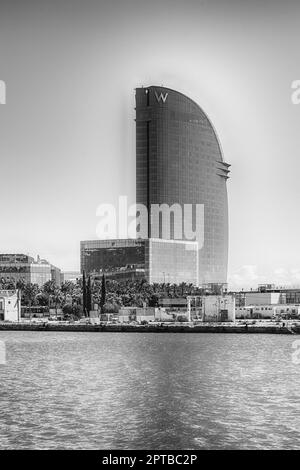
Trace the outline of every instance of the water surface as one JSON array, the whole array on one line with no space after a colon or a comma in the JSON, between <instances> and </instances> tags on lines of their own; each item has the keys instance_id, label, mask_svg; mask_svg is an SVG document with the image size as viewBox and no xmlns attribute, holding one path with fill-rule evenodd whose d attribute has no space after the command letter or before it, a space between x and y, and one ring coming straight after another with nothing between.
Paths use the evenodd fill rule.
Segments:
<instances>
[{"instance_id":1,"label":"water surface","mask_svg":"<svg viewBox=\"0 0 300 470\"><path fill-rule=\"evenodd\" d=\"M0 332L0 340L6 342L7 364L0 367L0 449L249 449L299 449L300 431L300 365L292 363L292 344L296 336L266 335L169 333L104 333L18 332Z\"/></svg>"}]
</instances>

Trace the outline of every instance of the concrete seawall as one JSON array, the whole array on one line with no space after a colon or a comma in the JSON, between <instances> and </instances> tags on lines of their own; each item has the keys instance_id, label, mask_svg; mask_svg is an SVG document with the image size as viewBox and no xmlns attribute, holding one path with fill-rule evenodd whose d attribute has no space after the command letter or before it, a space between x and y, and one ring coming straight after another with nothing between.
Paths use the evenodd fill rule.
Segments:
<instances>
[{"instance_id":1,"label":"concrete seawall","mask_svg":"<svg viewBox=\"0 0 300 470\"><path fill-rule=\"evenodd\" d=\"M123 324L97 325L51 324L5 323L0 324L0 330L11 331L25 331L80 332L123 332L146 333L232 333L251 334L255 333L266 334L300 334L300 326L288 327L283 327L279 325L265 325L261 326L253 325L215 325L197 325L193 326L185 325L133 325Z\"/></svg>"}]
</instances>

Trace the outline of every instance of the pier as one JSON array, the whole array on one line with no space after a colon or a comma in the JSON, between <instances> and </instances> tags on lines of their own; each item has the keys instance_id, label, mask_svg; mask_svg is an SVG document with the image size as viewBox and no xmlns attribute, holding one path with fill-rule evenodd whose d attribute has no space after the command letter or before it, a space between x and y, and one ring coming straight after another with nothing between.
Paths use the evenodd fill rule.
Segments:
<instances>
[{"instance_id":1,"label":"pier","mask_svg":"<svg viewBox=\"0 0 300 470\"><path fill-rule=\"evenodd\" d=\"M134 325L128 324L102 324L98 325L84 324L64 324L38 323L0 323L0 330L11 331L30 331L73 332L93 332L110 333L114 332L119 333L125 332L126 333L224 333L247 334L300 334L300 325L287 325L283 326L279 324L266 324L258 325L229 323L227 324L176 324Z\"/></svg>"}]
</instances>

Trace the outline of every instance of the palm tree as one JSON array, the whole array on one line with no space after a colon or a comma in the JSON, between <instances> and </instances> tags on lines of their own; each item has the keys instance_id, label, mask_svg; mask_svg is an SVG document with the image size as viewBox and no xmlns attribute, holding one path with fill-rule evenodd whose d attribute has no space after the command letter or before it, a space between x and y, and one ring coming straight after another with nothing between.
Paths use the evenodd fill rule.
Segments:
<instances>
[{"instance_id":1,"label":"palm tree","mask_svg":"<svg viewBox=\"0 0 300 470\"><path fill-rule=\"evenodd\" d=\"M68 295L72 296L74 289L74 285L71 281L67 281L63 283L60 288L62 293L64 294L64 300L66 304L66 299L67 295Z\"/></svg>"},{"instance_id":2,"label":"palm tree","mask_svg":"<svg viewBox=\"0 0 300 470\"><path fill-rule=\"evenodd\" d=\"M64 297L60 289L61 288L56 287L52 296L53 300L54 298L55 308L55 312L57 316L57 309L58 305L62 306L61 305L64 299Z\"/></svg>"},{"instance_id":3,"label":"palm tree","mask_svg":"<svg viewBox=\"0 0 300 470\"><path fill-rule=\"evenodd\" d=\"M31 319L31 307L39 291L39 288L37 284L28 283L24 286L22 294L23 295L24 303L28 304L30 311L30 321Z\"/></svg>"}]
</instances>

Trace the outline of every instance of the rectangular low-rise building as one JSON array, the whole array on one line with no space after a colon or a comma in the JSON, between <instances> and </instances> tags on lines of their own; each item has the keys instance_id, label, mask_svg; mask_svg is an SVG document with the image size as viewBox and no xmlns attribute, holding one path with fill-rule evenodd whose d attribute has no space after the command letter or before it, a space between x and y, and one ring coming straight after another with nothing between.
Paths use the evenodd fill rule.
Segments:
<instances>
[{"instance_id":1,"label":"rectangular low-rise building","mask_svg":"<svg viewBox=\"0 0 300 470\"><path fill-rule=\"evenodd\" d=\"M268 292L249 292L245 293L245 306L256 305L267 305L280 304L282 301L282 294L279 292L270 292L266 291Z\"/></svg>"},{"instance_id":2,"label":"rectangular low-rise building","mask_svg":"<svg viewBox=\"0 0 300 470\"><path fill-rule=\"evenodd\" d=\"M300 316L300 305L282 304L270 304L266 305L250 305L236 308L236 319L271 319L277 316L280 317L289 317L291 318Z\"/></svg>"},{"instance_id":3,"label":"rectangular low-rise building","mask_svg":"<svg viewBox=\"0 0 300 470\"><path fill-rule=\"evenodd\" d=\"M150 283L170 283L179 284L183 282L198 285L198 243L194 242L178 240L168 240L149 238L151 239L115 239L82 241L80 246L81 258L81 271L96 278L104 273L107 279L124 280L145 279Z\"/></svg>"},{"instance_id":4,"label":"rectangular low-rise building","mask_svg":"<svg viewBox=\"0 0 300 470\"><path fill-rule=\"evenodd\" d=\"M120 322L131 322L135 321L138 322L147 321L147 322L156 320L155 319L155 311L158 310L154 307L122 307L119 311L118 318Z\"/></svg>"},{"instance_id":5,"label":"rectangular low-rise building","mask_svg":"<svg viewBox=\"0 0 300 470\"><path fill-rule=\"evenodd\" d=\"M187 296L187 303L188 305L187 310L188 318L191 320L201 320L204 322L224 322L228 321L233 322L235 321L235 296L230 294L225 294L221 295L217 295Z\"/></svg>"},{"instance_id":6,"label":"rectangular low-rise building","mask_svg":"<svg viewBox=\"0 0 300 470\"><path fill-rule=\"evenodd\" d=\"M20 295L18 290L0 290L0 321L18 322L20 319L21 306Z\"/></svg>"},{"instance_id":7,"label":"rectangular low-rise building","mask_svg":"<svg viewBox=\"0 0 300 470\"><path fill-rule=\"evenodd\" d=\"M237 307L236 310L236 319L270 319L273 317L274 313L274 306L269 304L270 305L249 305L241 307L241 306Z\"/></svg>"},{"instance_id":8,"label":"rectangular low-rise building","mask_svg":"<svg viewBox=\"0 0 300 470\"><path fill-rule=\"evenodd\" d=\"M60 269L49 263L45 260L38 257L37 260L30 256L22 254L0 254L0 278L4 282L16 286L17 283L32 283L41 286L47 282L53 280L58 286L60 283Z\"/></svg>"},{"instance_id":9,"label":"rectangular low-rise building","mask_svg":"<svg viewBox=\"0 0 300 470\"><path fill-rule=\"evenodd\" d=\"M300 318L300 305L285 304L283 305L277 305L273 307L273 310L274 316L282 317L283 318L287 317L288 318Z\"/></svg>"},{"instance_id":10,"label":"rectangular low-rise building","mask_svg":"<svg viewBox=\"0 0 300 470\"><path fill-rule=\"evenodd\" d=\"M235 297L232 295L225 295L221 296L213 295L203 296L202 310L203 314L203 321L214 321L218 322L228 321L235 322Z\"/></svg>"}]
</instances>

